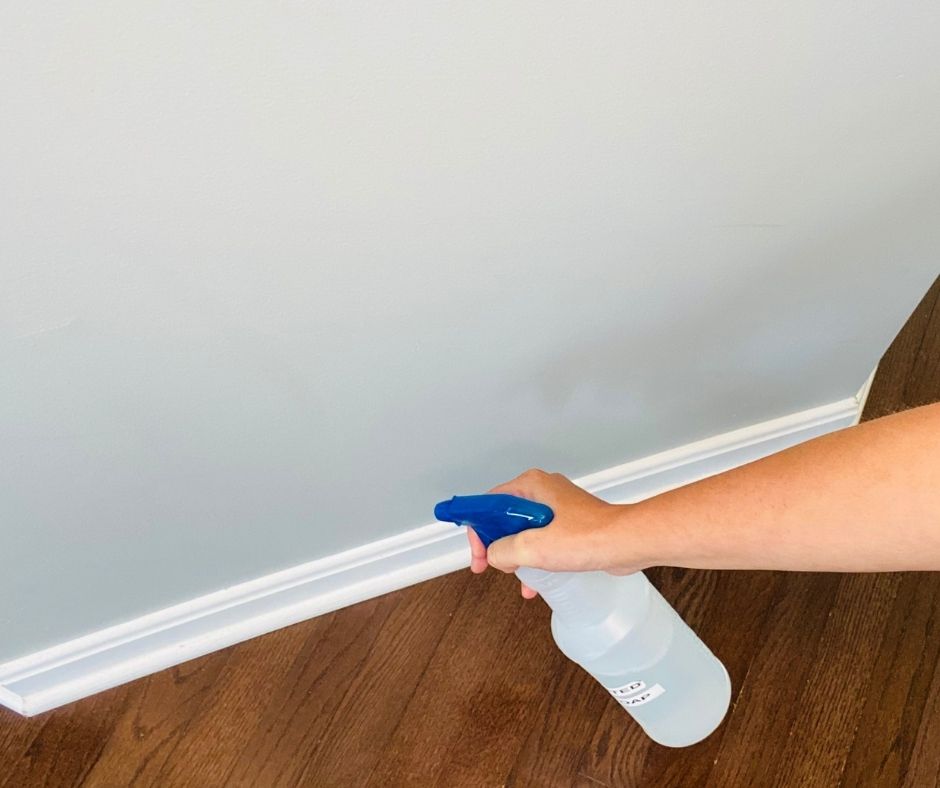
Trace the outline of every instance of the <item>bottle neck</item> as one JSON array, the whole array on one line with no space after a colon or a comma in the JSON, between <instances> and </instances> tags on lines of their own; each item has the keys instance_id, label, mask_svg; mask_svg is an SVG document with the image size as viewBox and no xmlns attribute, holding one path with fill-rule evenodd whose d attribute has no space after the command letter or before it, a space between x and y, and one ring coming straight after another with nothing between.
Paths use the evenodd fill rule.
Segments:
<instances>
[{"instance_id":1,"label":"bottle neck","mask_svg":"<svg viewBox=\"0 0 940 788\"><path fill-rule=\"evenodd\" d=\"M538 592L555 613L567 624L593 624L607 617L612 607L616 603L615 578L602 572L548 572L544 570L522 567L515 571L520 580Z\"/></svg>"}]
</instances>

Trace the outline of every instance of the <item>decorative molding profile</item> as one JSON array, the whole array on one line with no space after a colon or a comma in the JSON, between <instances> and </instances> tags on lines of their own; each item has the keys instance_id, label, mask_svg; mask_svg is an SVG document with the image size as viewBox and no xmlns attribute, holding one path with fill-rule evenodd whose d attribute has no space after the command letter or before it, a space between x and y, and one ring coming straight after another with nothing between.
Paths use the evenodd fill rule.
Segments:
<instances>
[{"instance_id":1,"label":"decorative molding profile","mask_svg":"<svg viewBox=\"0 0 940 788\"><path fill-rule=\"evenodd\" d=\"M0 703L27 717L228 646L313 617L462 568L470 561L462 530L436 523L246 582L128 621L17 659L0 664ZM591 474L576 480L582 487L611 501L632 502L732 468L823 434L857 423L871 382L870 377L857 396L728 432Z\"/></svg>"}]
</instances>

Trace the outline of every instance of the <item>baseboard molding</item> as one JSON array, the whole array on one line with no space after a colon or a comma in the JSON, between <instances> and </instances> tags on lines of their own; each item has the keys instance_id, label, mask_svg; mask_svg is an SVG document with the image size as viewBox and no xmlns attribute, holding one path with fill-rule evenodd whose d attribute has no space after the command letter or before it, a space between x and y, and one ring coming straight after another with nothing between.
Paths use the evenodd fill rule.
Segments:
<instances>
[{"instance_id":1,"label":"baseboard molding","mask_svg":"<svg viewBox=\"0 0 940 788\"><path fill-rule=\"evenodd\" d=\"M871 373L856 396L856 399L858 403L856 421L853 423L857 424L862 417L866 406L868 397L875 377L877 373L878 365Z\"/></svg>"},{"instance_id":2,"label":"baseboard molding","mask_svg":"<svg viewBox=\"0 0 940 788\"><path fill-rule=\"evenodd\" d=\"M440 523L428 525L373 543L246 582L8 662L0 665L0 704L28 717L267 632L465 567L470 562L462 529ZM718 435L585 476L577 480L580 485L612 502L633 502L746 463L817 436L857 423L870 382L870 378L857 396Z\"/></svg>"}]
</instances>

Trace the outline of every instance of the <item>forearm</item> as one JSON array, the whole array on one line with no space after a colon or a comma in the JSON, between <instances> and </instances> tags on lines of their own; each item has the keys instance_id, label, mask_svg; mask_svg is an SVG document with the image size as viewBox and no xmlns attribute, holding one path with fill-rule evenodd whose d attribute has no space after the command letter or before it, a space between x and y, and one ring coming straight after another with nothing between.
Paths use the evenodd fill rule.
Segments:
<instances>
[{"instance_id":1,"label":"forearm","mask_svg":"<svg viewBox=\"0 0 940 788\"><path fill-rule=\"evenodd\" d=\"M643 563L703 568L724 568L851 571L940 570L940 407L939 403L888 417L816 439L756 462L622 509L614 524L611 542L635 553L639 541L647 546Z\"/></svg>"}]
</instances>

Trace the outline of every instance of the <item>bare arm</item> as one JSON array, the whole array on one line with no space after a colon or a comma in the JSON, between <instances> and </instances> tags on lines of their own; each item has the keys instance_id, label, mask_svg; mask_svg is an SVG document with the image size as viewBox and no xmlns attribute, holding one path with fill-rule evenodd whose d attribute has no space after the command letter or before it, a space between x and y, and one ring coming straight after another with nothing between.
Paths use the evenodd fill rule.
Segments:
<instances>
[{"instance_id":1,"label":"bare arm","mask_svg":"<svg viewBox=\"0 0 940 788\"><path fill-rule=\"evenodd\" d=\"M769 457L633 505L608 505L558 475L532 471L494 489L545 502L556 510L553 524L494 542L487 553L471 533L474 571L481 571L489 564L508 572L523 564L555 570L604 569L618 574L657 565L703 568L857 571L940 570L940 403L897 414L812 440Z\"/></svg>"}]
</instances>

